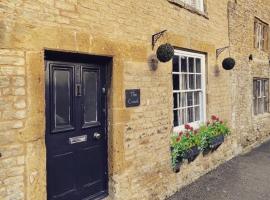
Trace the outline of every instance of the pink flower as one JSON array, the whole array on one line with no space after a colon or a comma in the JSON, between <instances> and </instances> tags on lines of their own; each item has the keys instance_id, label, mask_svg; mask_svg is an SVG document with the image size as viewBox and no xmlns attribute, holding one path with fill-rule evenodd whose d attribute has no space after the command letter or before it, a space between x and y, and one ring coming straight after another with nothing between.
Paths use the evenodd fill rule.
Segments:
<instances>
[{"instance_id":1,"label":"pink flower","mask_svg":"<svg viewBox=\"0 0 270 200\"><path fill-rule=\"evenodd\" d=\"M180 138L183 134L183 132L181 130L178 135L179 135Z\"/></svg>"}]
</instances>

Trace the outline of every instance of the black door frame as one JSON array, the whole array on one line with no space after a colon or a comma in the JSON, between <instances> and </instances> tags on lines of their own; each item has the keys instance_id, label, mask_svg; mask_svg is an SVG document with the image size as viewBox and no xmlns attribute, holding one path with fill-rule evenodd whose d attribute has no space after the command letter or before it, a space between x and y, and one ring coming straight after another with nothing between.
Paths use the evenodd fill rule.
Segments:
<instances>
[{"instance_id":1,"label":"black door frame","mask_svg":"<svg viewBox=\"0 0 270 200\"><path fill-rule=\"evenodd\" d=\"M108 107L108 92L110 88L111 84L112 68L112 57L104 56L93 55L80 53L66 52L57 51L53 50L48 50L44 49L44 55L45 71L47 66L47 61L53 61L70 62L74 63L91 64L99 64L103 65L106 69L105 70L105 82L106 80L105 87L105 139L106 147L105 145L106 151L106 167L105 165L106 173L106 192L104 196L98 196L97 199L101 199L107 197L109 194L109 173L108 169L109 169L108 162ZM46 128L45 133L47 133L47 121L50 117L50 115L47 111L46 105L47 99L50 97L45 86L45 120ZM45 72L45 84L46 83L47 85L47 77ZM47 164L47 155L46 157L46 166ZM47 150L47 145L46 147L46 152ZM47 180L47 176L46 174L46 178Z\"/></svg>"}]
</instances>

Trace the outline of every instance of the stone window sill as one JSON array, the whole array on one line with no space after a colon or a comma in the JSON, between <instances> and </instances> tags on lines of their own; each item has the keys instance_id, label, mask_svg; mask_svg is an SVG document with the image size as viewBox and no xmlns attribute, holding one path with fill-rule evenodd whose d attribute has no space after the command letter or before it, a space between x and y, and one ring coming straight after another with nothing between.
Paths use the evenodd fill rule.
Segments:
<instances>
[{"instance_id":1,"label":"stone window sill","mask_svg":"<svg viewBox=\"0 0 270 200\"><path fill-rule=\"evenodd\" d=\"M191 12L192 13L196 14L203 17L207 19L209 19L208 14L206 11L203 12L185 3L180 0L166 0L171 3L187 10Z\"/></svg>"},{"instance_id":2,"label":"stone window sill","mask_svg":"<svg viewBox=\"0 0 270 200\"><path fill-rule=\"evenodd\" d=\"M270 117L270 113L268 112L265 113L256 115L253 114L254 119L255 123L256 121L260 121L260 123L262 119L269 119Z\"/></svg>"}]
</instances>

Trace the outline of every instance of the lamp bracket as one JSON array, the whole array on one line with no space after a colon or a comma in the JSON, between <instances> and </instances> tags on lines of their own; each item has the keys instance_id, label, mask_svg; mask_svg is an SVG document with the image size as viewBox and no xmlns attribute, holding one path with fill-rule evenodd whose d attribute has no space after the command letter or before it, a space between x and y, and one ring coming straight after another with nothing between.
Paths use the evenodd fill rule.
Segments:
<instances>
[{"instance_id":1,"label":"lamp bracket","mask_svg":"<svg viewBox=\"0 0 270 200\"><path fill-rule=\"evenodd\" d=\"M227 47L220 48L216 50L216 60L218 58L220 54L228 48L229 48L229 46L225 46Z\"/></svg>"},{"instance_id":2,"label":"lamp bracket","mask_svg":"<svg viewBox=\"0 0 270 200\"><path fill-rule=\"evenodd\" d=\"M154 48L156 43L160 37L162 37L167 30L163 30L163 31L157 33L153 35L152 36L152 51Z\"/></svg>"}]
</instances>

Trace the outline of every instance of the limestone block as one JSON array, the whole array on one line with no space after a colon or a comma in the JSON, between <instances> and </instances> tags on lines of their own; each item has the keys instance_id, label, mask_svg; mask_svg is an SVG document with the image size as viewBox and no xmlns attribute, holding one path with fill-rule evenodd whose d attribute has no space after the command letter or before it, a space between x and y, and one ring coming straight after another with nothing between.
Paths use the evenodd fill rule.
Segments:
<instances>
[{"instance_id":1,"label":"limestone block","mask_svg":"<svg viewBox=\"0 0 270 200\"><path fill-rule=\"evenodd\" d=\"M55 0L55 7L59 9L67 10L68 11L74 11L75 9L75 5L74 5L71 3L66 2L62 0Z\"/></svg>"},{"instance_id":2,"label":"limestone block","mask_svg":"<svg viewBox=\"0 0 270 200\"><path fill-rule=\"evenodd\" d=\"M18 67L4 66L0 66L0 75L25 75L25 71L24 67Z\"/></svg>"},{"instance_id":3,"label":"limestone block","mask_svg":"<svg viewBox=\"0 0 270 200\"><path fill-rule=\"evenodd\" d=\"M26 177L27 177L26 181L27 187L26 186L27 195L28 199L42 200L46 199L46 170L45 166L46 166L45 160L46 156L45 149L45 141L43 140L39 140L37 141L28 143L27 145L26 152L26 160L25 162L27 163L26 168Z\"/></svg>"},{"instance_id":4,"label":"limestone block","mask_svg":"<svg viewBox=\"0 0 270 200\"><path fill-rule=\"evenodd\" d=\"M16 65L20 66L25 64L25 62L24 58L14 57L10 56L6 56L0 55L0 65Z\"/></svg>"},{"instance_id":5,"label":"limestone block","mask_svg":"<svg viewBox=\"0 0 270 200\"><path fill-rule=\"evenodd\" d=\"M18 87L22 86L25 86L25 77L22 77L18 76L16 77L12 77L12 84L15 86L20 86Z\"/></svg>"},{"instance_id":6,"label":"limestone block","mask_svg":"<svg viewBox=\"0 0 270 200\"><path fill-rule=\"evenodd\" d=\"M26 93L25 88L19 87L21 88L17 88L13 89L13 94L16 96L24 96Z\"/></svg>"},{"instance_id":7,"label":"limestone block","mask_svg":"<svg viewBox=\"0 0 270 200\"><path fill-rule=\"evenodd\" d=\"M25 99L17 99L14 104L14 107L17 109L22 109L26 108L26 103Z\"/></svg>"},{"instance_id":8,"label":"limestone block","mask_svg":"<svg viewBox=\"0 0 270 200\"><path fill-rule=\"evenodd\" d=\"M11 145L2 147L0 147L0 151L2 155L1 159L2 158L6 158L13 157L20 155L22 155L24 153L24 149L23 145L18 145L19 144L15 145Z\"/></svg>"},{"instance_id":9,"label":"limestone block","mask_svg":"<svg viewBox=\"0 0 270 200\"><path fill-rule=\"evenodd\" d=\"M5 76L0 76L0 88L3 88L9 86L10 82L10 81L9 77Z\"/></svg>"}]
</instances>

